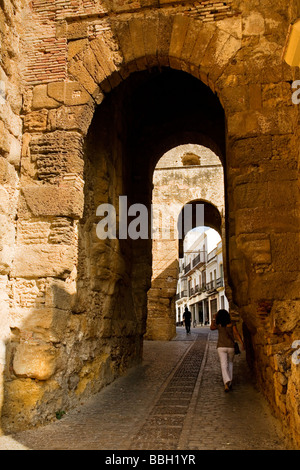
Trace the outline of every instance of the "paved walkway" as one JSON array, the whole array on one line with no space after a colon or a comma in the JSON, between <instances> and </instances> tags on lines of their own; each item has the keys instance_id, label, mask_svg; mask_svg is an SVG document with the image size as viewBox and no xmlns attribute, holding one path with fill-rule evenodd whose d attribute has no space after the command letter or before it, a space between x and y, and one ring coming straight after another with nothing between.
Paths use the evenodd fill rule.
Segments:
<instances>
[{"instance_id":1,"label":"paved walkway","mask_svg":"<svg viewBox=\"0 0 300 470\"><path fill-rule=\"evenodd\" d=\"M236 356L234 370L234 389L229 393L224 394L216 348L217 332L211 332L207 327L193 329L191 335L187 336L183 328L178 328L176 338L169 342L154 342L146 341L144 345L144 359L141 365L130 370L127 375L118 379L79 408L68 413L60 420L41 428L23 432L10 436L0 436L0 450L15 450L20 449L43 450L181 450L193 451L200 450L285 450L278 422L273 418L265 401L253 385L245 361L245 352L240 356Z\"/></svg>"}]
</instances>

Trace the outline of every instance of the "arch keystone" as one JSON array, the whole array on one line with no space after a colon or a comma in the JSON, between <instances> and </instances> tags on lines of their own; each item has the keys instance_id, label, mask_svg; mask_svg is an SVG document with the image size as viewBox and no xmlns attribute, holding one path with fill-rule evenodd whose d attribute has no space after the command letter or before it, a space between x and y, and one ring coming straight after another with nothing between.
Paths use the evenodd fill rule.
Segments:
<instances>
[{"instance_id":1,"label":"arch keystone","mask_svg":"<svg viewBox=\"0 0 300 470\"><path fill-rule=\"evenodd\" d=\"M179 15L175 17L173 25L169 51L170 65L176 68L178 61L175 59L181 59L182 50L186 37L190 22L190 18L186 16L179 16Z\"/></svg>"}]
</instances>

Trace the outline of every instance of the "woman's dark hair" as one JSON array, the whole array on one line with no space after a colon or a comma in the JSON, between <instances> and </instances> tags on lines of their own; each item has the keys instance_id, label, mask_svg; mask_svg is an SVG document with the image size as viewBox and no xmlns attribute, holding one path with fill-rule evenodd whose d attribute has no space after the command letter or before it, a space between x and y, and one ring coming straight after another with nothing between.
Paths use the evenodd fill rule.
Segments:
<instances>
[{"instance_id":1,"label":"woman's dark hair","mask_svg":"<svg viewBox=\"0 0 300 470\"><path fill-rule=\"evenodd\" d=\"M222 309L217 312L216 320L216 324L219 325L219 324L224 327L230 323L231 323L231 319L228 311L224 309Z\"/></svg>"}]
</instances>

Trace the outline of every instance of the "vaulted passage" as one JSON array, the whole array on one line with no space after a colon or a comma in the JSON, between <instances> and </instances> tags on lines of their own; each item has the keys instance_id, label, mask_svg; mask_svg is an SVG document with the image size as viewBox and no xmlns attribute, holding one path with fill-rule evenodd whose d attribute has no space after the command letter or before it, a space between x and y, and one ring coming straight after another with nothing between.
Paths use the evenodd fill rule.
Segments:
<instances>
[{"instance_id":1,"label":"vaulted passage","mask_svg":"<svg viewBox=\"0 0 300 470\"><path fill-rule=\"evenodd\" d=\"M187 73L163 68L133 74L106 97L96 111L86 142L85 151L86 160L84 180L86 181L84 217L80 224L79 254L82 261L78 275L78 294L80 301L79 311L86 311L85 305L89 306L90 314L101 323L100 332L108 330L111 336L107 338L105 333L105 344L115 344L124 353L124 367L140 357L143 334L152 339L169 339L174 336L175 326L174 299L176 291L178 268L178 246L184 238L184 233L179 240L178 235L173 233L167 242L169 255L171 250L175 255L160 277L152 285L148 298L148 316L152 320L147 323L147 292L150 287L152 264L151 210L153 173L156 164L163 154L175 146L192 143L210 146L225 161L225 128L224 113L218 99L207 86ZM92 243L87 241L99 220L96 209L103 204L111 204L115 207L117 220L116 235L120 240L96 240ZM128 217L128 234L123 234L119 222L123 220L122 209L128 212L136 204L143 204L148 210L146 233L141 229L137 240L130 238L130 224L134 222L132 215ZM222 220L216 221L213 212L205 209L207 223L215 225L221 230ZM177 222L182 203L175 211L174 218ZM159 284L159 299L156 298L155 283ZM156 323L158 327L157 334L152 333ZM111 366L119 368L120 364L115 363ZM122 207L124 195L126 207ZM171 229L172 221L166 228ZM225 204L220 197L220 204ZM182 201L187 197L183 194Z\"/></svg>"}]
</instances>

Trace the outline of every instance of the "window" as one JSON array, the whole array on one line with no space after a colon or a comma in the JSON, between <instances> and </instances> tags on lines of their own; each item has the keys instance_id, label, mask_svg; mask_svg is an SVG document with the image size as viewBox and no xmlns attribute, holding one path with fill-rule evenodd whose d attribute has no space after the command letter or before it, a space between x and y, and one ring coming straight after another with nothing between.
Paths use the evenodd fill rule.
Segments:
<instances>
[{"instance_id":1,"label":"window","mask_svg":"<svg viewBox=\"0 0 300 470\"><path fill-rule=\"evenodd\" d=\"M212 299L214 300L211 300L210 305L211 309L211 313L212 317L216 312L217 314L217 299Z\"/></svg>"}]
</instances>

